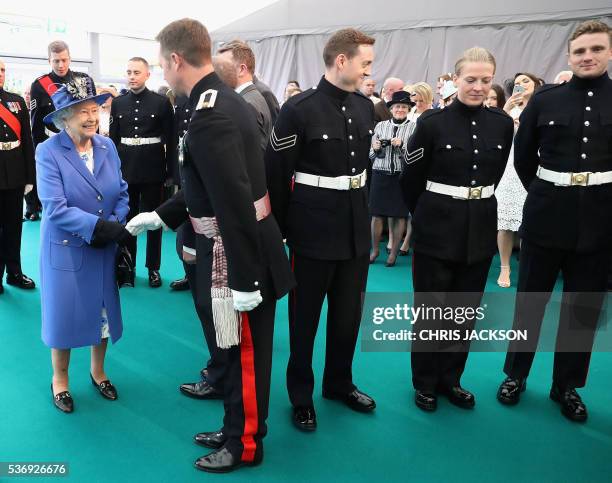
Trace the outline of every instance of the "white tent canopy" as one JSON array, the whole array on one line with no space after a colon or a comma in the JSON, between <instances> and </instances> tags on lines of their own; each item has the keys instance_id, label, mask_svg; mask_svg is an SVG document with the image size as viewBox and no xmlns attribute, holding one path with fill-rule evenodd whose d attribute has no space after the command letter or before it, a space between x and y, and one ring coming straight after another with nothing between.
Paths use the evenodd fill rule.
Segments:
<instances>
[{"instance_id":1,"label":"white tent canopy","mask_svg":"<svg viewBox=\"0 0 612 483\"><path fill-rule=\"evenodd\" d=\"M258 73L280 97L288 80L297 79L304 88L316 84L323 71L322 50L329 35L342 27L356 27L376 37L375 51L376 55L372 76L378 82L377 89L386 77L397 76L408 82L424 80L434 83L437 76L452 69L455 61L462 51L474 45L490 48L498 62L497 82L501 82L518 71L531 72L551 82L557 72L566 68L566 40L581 20L596 18L612 23L612 5L609 0L589 0L579 3L569 0L539 0L489 1L475 0L424 2L388 0L383 3L348 0L282 0L213 31L213 39L217 44L235 38L247 40L256 53Z\"/></svg>"}]
</instances>

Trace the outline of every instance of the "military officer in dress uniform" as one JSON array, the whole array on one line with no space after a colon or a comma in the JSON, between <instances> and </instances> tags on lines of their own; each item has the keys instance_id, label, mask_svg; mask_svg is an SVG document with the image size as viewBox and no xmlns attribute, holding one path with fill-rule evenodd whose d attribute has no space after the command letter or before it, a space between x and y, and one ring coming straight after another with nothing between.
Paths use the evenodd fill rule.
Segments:
<instances>
[{"instance_id":1,"label":"military officer in dress uniform","mask_svg":"<svg viewBox=\"0 0 612 483\"><path fill-rule=\"evenodd\" d=\"M31 289L35 287L34 282L22 273L20 256L22 225L23 195L32 189L35 176L34 150L31 136L29 115L27 107L23 98L15 94L6 92L4 88L6 70L4 62L0 61L0 295L3 291L2 280L6 268L7 274L6 283L25 289Z\"/></svg>"},{"instance_id":2,"label":"military officer in dress uniform","mask_svg":"<svg viewBox=\"0 0 612 483\"><path fill-rule=\"evenodd\" d=\"M290 248L291 260L297 283L289 298L290 342L290 357L287 370L287 384L290 401L293 407L293 422L300 430L313 431L317 424L313 401L314 377L312 366L313 347L323 302L327 295L328 302L326 354L322 396L329 399L338 399L356 411L369 412L375 408L375 401L355 387L352 376L352 364L361 316L362 294L365 290L369 263L370 238L366 183L369 149L374 123L373 103L358 91L362 81L371 71L374 39L353 28L337 31L328 41L324 50L325 74L317 86L290 98L283 106L273 129L266 153L266 168L272 209Z\"/></svg>"},{"instance_id":3,"label":"military officer in dress uniform","mask_svg":"<svg viewBox=\"0 0 612 483\"><path fill-rule=\"evenodd\" d=\"M406 202L413 216L413 232L412 239L414 250L413 268L414 306L464 308L477 308L480 304L491 262L496 251L497 213L494 191L504 172L513 138L513 121L502 110L485 108L483 104L491 87L495 70L495 59L487 50L476 47L466 50L455 66L454 82L458 89L458 99L445 110L429 110L420 116L414 133L408 144L404 170L400 178ZM462 408L472 408L475 403L474 395L461 387L460 380L465 368L469 347L468 343L440 344L417 338L412 344L411 363L416 406L427 411L435 411L438 393L447 396L450 402ZM435 338L444 334L443 330L464 330L473 328L475 320L432 320L416 320L413 333L432 330Z\"/></svg>"},{"instance_id":4,"label":"military officer in dress uniform","mask_svg":"<svg viewBox=\"0 0 612 483\"><path fill-rule=\"evenodd\" d=\"M612 238L612 120L612 81L606 72L612 55L610 26L598 21L587 21L577 28L568 41L569 64L573 73L571 80L563 84L546 86L537 92L520 117L520 124L515 140L515 168L527 192L520 234L522 240L519 277L513 328L529 330L527 342L510 344L504 369L507 377L498 389L498 400L506 405L518 403L531 367L546 306L560 270L564 279L562 305L558 329L550 398L560 404L562 414L571 420L581 422L587 419L586 407L575 389L585 386L594 336L606 288Z\"/></svg>"},{"instance_id":5,"label":"military officer in dress uniform","mask_svg":"<svg viewBox=\"0 0 612 483\"><path fill-rule=\"evenodd\" d=\"M255 114L238 94L224 84L215 73L211 61L211 40L205 27L195 20L183 19L167 25L157 36L160 46L160 61L165 78L175 92L188 95L193 114L182 147L183 190L154 212L140 214L127 225L132 233L165 225L176 229L188 216L197 235L204 235L212 244L212 254L196 240L197 298L201 304L211 303L216 340L219 347L228 353L224 393L225 415L222 430L197 434L195 442L216 450L196 461L196 468L210 472L228 472L240 467L259 464L262 460L268 408L274 320L276 300L286 294L295 284L283 245L280 231L271 212ZM202 278L208 272L208 280Z\"/></svg>"},{"instance_id":6,"label":"military officer in dress uniform","mask_svg":"<svg viewBox=\"0 0 612 483\"><path fill-rule=\"evenodd\" d=\"M172 106L168 98L148 89L145 84L150 75L148 62L143 57L135 57L129 60L126 73L129 87L129 92L114 99L111 108L111 122L109 136L116 144L122 163L122 173L129 186L130 208L129 220L142 211L147 212L158 206L163 200L163 184L168 181L176 148L176 140L173 133L174 117ZM148 268L149 285L154 288L161 287L162 281L159 272L161 257L161 245L162 235L161 230L147 233L146 267ZM133 238L128 245L132 258L136 262L137 243Z\"/></svg>"},{"instance_id":7,"label":"military officer in dress uniform","mask_svg":"<svg viewBox=\"0 0 612 483\"><path fill-rule=\"evenodd\" d=\"M70 70L71 59L68 45L63 41L54 41L48 45L48 58L52 69L50 73L39 77L32 83L30 91L31 98L30 105L30 110L32 133L34 148L40 143L59 132L55 126L45 124L43 120L45 116L55 110L51 98L58 88L70 81L90 85L92 92L96 93L94 82L88 74ZM36 184L34 188L25 196L26 202L26 209L25 218L34 221L39 219L39 213L41 209L41 205L37 195Z\"/></svg>"}]
</instances>

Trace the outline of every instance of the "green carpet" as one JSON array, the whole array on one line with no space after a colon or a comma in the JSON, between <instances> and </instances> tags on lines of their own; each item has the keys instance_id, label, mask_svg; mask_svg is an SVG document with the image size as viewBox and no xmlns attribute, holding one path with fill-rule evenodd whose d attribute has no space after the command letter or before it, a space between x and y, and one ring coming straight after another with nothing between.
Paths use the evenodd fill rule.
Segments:
<instances>
[{"instance_id":1,"label":"green carpet","mask_svg":"<svg viewBox=\"0 0 612 483\"><path fill-rule=\"evenodd\" d=\"M612 356L607 353L594 354L587 387L581 391L591 415L586 425L573 424L561 417L558 406L548 399L552 361L551 354L538 354L520 406L510 408L500 405L495 398L504 360L503 353L472 353L462 383L478 397L475 411L460 410L441 399L437 413L427 414L414 407L408 353L377 353L357 351L354 366L355 384L375 397L378 407L373 415L356 414L320 396L325 327L319 329L314 365L317 378L315 397L319 428L314 434L303 434L292 427L284 377L288 353L286 299L278 305L268 434L263 465L220 477L227 481L467 481L518 481L583 482L610 481L612 468ZM76 404L75 414L63 415L52 406L49 384L51 376L50 353L40 340L40 304L38 291L21 291L7 285L0 299L0 371L2 386L0 401L0 462L16 461L69 462L71 482L185 482L216 478L193 469L193 461L208 451L192 443L193 433L219 429L222 415L221 402L192 400L179 395L178 383L194 380L207 358L200 326L193 309L190 293L170 293L167 283L183 274L174 251L174 234L165 233L162 266L163 288L149 289L140 250L137 287L121 291L124 320L124 339L108 350L107 371L121 395L117 402L103 400L89 382L89 351L85 348L72 351L70 388ZM400 258L397 267L385 268L382 256L370 271L368 291L399 291L411 289L410 257ZM23 271L38 281L38 223L24 224ZM494 290L499 260L494 261L487 288ZM513 259L512 283L516 283L516 263Z\"/></svg>"}]
</instances>

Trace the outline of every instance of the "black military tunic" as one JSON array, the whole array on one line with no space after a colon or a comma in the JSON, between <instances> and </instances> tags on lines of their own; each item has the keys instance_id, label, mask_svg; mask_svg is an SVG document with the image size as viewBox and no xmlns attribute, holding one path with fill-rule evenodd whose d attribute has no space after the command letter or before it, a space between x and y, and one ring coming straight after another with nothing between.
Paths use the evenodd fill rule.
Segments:
<instances>
[{"instance_id":1,"label":"black military tunic","mask_svg":"<svg viewBox=\"0 0 612 483\"><path fill-rule=\"evenodd\" d=\"M226 253L229 288L247 293L260 289L264 301L254 310L242 314L242 339L239 346L227 349L227 365L224 383L225 414L224 431L229 438L225 446L234 456L244 461L254 461L262 450L261 440L265 435L268 409L274 320L276 300L286 294L295 284L284 249L280 232L273 216L257 221L253 203L265 196L267 191L264 166L259 141L257 123L253 112L238 94L223 84L214 72L200 80L193 88L189 100L193 113L185 140L185 152L183 164L183 189L155 211L170 228L177 228L187 217L186 207L192 217L216 217ZM203 304L209 303L211 280L203 280L201 274L210 272L209 258L200 256L201 250L198 242L197 253L198 300ZM217 96L208 106L196 109L203 96Z\"/></svg>"},{"instance_id":2,"label":"black military tunic","mask_svg":"<svg viewBox=\"0 0 612 483\"><path fill-rule=\"evenodd\" d=\"M471 108L457 99L443 110L429 110L419 117L415 132L408 144L406 152L406 163L401 179L405 200L413 216L412 244L414 249L413 270L413 282L415 294L414 305L478 306L485 286L492 257L496 251L497 221L497 204L494 196L480 199L460 199L426 190L428 182L476 189L498 184L504 172L512 142L514 121L502 111L481 106ZM468 345L464 344L448 352L428 352L442 347L415 340L412 347L413 386L418 390L433 394L437 389L458 386L467 360ZM420 321L415 324L414 331L433 328L432 321ZM450 322L448 329L473 328L472 321L461 326ZM478 191L471 192L478 198Z\"/></svg>"},{"instance_id":3,"label":"black military tunic","mask_svg":"<svg viewBox=\"0 0 612 483\"><path fill-rule=\"evenodd\" d=\"M32 135L34 147L48 139L51 134L59 132L53 125L46 125L43 121L44 117L55 110L51 97L59 87L71 81L76 82L84 82L91 85L91 89L87 90L96 93L95 84L92 78L86 73L69 70L65 76L60 77L53 71L37 78L31 85L31 92L30 111ZM26 197L26 213L37 213L41 208L40 202L37 195L36 186Z\"/></svg>"},{"instance_id":4,"label":"black military tunic","mask_svg":"<svg viewBox=\"0 0 612 483\"><path fill-rule=\"evenodd\" d=\"M165 97L146 88L138 94L130 92L114 99L111 106L111 120L109 136L116 144L122 163L122 174L128 185L130 201L130 210L128 221L141 211L151 211L163 201L163 186L173 165L173 159L176 155L176 139L174 133L174 115L171 102ZM161 230L147 233L147 248L146 265L151 271L160 269L161 249ZM136 260L137 240L132 238L128 246L134 260ZM158 137L159 141L149 144L134 144L140 139L150 139Z\"/></svg>"},{"instance_id":5,"label":"black military tunic","mask_svg":"<svg viewBox=\"0 0 612 483\"><path fill-rule=\"evenodd\" d=\"M347 394L354 389L351 368L361 315L361 295L366 285L370 236L367 190L357 178L351 190L330 189L291 182L295 172L326 177L352 176L357 177L369 167L369 151L374 122L373 103L361 94L344 91L322 78L317 87L290 98L283 106L274 127L266 153L266 168L272 208L290 248L297 288L290 294L289 308L291 353L287 373L289 396L294 407L311 407L314 378L312 370L312 352L323 300L328 297L328 332L326 363L323 386L325 392Z\"/></svg>"},{"instance_id":6,"label":"black military tunic","mask_svg":"<svg viewBox=\"0 0 612 483\"><path fill-rule=\"evenodd\" d=\"M583 387L586 381L593 338L606 288L612 238L612 183L584 186L588 180L594 180L595 176L580 174L612 171L612 80L605 74L595 79L584 79L574 75L568 83L543 88L535 94L520 117L520 126L515 139L515 168L528 194L524 205L523 220L519 233L523 240L522 245L514 327L538 333L549 297L560 270L564 279L563 307L561 312L554 365L553 380L562 388ZM504 371L512 378L526 378L532 364L537 337L524 344L511 344ZM558 186L537 176L539 166L558 173L574 173L574 186ZM528 295L535 292L546 296Z\"/></svg>"},{"instance_id":7,"label":"black military tunic","mask_svg":"<svg viewBox=\"0 0 612 483\"><path fill-rule=\"evenodd\" d=\"M0 88L0 286L5 268L9 274L21 274L21 261L20 256L22 225L23 193L26 184L34 184L35 176L34 149L31 135L29 114L28 109L23 98ZM20 146L15 146L18 141Z\"/></svg>"}]
</instances>

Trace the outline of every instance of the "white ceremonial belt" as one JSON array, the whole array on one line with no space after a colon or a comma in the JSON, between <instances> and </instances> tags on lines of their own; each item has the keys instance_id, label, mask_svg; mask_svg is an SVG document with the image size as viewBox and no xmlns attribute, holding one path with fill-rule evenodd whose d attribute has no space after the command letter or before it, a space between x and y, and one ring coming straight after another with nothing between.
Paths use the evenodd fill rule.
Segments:
<instances>
[{"instance_id":1,"label":"white ceremonial belt","mask_svg":"<svg viewBox=\"0 0 612 483\"><path fill-rule=\"evenodd\" d=\"M51 137L59 133L52 131L45 127L44 130L45 134L49 137Z\"/></svg>"},{"instance_id":2,"label":"white ceremonial belt","mask_svg":"<svg viewBox=\"0 0 612 483\"><path fill-rule=\"evenodd\" d=\"M591 186L612 183L612 171L600 172L579 172L575 173L571 172L557 172L539 166L535 176L541 179L553 183L557 186Z\"/></svg>"},{"instance_id":3,"label":"white ceremonial belt","mask_svg":"<svg viewBox=\"0 0 612 483\"><path fill-rule=\"evenodd\" d=\"M20 144L21 144L19 140L15 141L7 142L0 142L0 151L8 151L16 148L20 146Z\"/></svg>"},{"instance_id":4,"label":"white ceremonial belt","mask_svg":"<svg viewBox=\"0 0 612 483\"><path fill-rule=\"evenodd\" d=\"M133 146L142 145L156 144L162 141L160 137L140 138L127 138L121 137L121 144L129 145Z\"/></svg>"},{"instance_id":5,"label":"white ceremonial belt","mask_svg":"<svg viewBox=\"0 0 612 483\"><path fill-rule=\"evenodd\" d=\"M343 190L359 189L366 185L367 173L365 169L363 172L355 176L348 176L328 177L299 172L295 172L295 183L303 184L315 187L319 187L328 189Z\"/></svg>"},{"instance_id":6,"label":"white ceremonial belt","mask_svg":"<svg viewBox=\"0 0 612 483\"><path fill-rule=\"evenodd\" d=\"M425 188L429 191L439 194L450 196L454 198L466 200L490 198L494 193L494 186L492 185L487 186L469 187L456 186L433 182L428 180Z\"/></svg>"}]
</instances>

